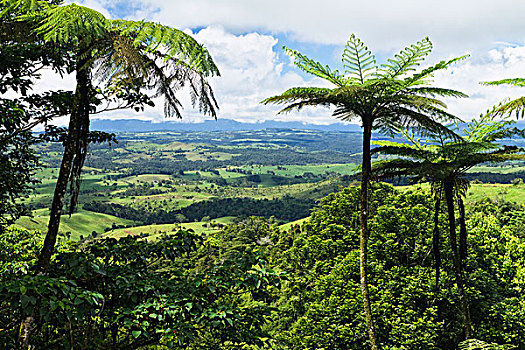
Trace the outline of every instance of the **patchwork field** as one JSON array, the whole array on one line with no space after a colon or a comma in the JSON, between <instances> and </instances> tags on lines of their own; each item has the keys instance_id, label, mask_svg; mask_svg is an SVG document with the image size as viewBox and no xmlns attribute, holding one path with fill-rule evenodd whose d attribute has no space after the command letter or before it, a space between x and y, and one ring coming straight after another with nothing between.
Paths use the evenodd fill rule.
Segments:
<instances>
[{"instance_id":1,"label":"patchwork field","mask_svg":"<svg viewBox=\"0 0 525 350\"><path fill-rule=\"evenodd\" d=\"M104 145L93 145L84 170L78 211L71 216L63 215L60 232L74 239L103 235L117 237L127 234L140 234L157 235L183 226L198 233L215 230L222 224L232 222L234 216L241 217L256 215L275 218L286 228L308 216L321 198L359 179L355 175L359 161L360 135L355 133L268 129L264 131L215 132L207 133L192 132L126 133L118 134L119 143L109 148ZM467 202L471 203L484 198L525 203L525 162L514 162L497 165L483 165L471 169L469 174L474 182L468 192ZM45 232L61 154L60 144L43 144L39 150L45 166L36 174L40 181L32 194L20 200L33 210L33 217L22 217L16 225Z\"/></svg>"}]
</instances>

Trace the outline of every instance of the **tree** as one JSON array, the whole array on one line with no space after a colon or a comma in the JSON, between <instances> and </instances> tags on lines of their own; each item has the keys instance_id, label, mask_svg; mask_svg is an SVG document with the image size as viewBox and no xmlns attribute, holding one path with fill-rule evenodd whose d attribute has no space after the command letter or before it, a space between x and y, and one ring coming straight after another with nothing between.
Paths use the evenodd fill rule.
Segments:
<instances>
[{"instance_id":1,"label":"tree","mask_svg":"<svg viewBox=\"0 0 525 350\"><path fill-rule=\"evenodd\" d=\"M46 273L53 252L68 184L71 183L71 200L69 208L70 215L75 208L78 198L81 172L89 141L89 114L121 108L143 109L144 105L152 105L151 97L165 96L165 115L181 117L181 103L175 95L178 90L188 85L193 105L197 104L202 112L216 117L217 105L206 77L220 74L207 50L190 36L178 30L155 23L106 19L103 15L91 9L73 4L62 6L50 6L37 1L19 0L11 6L22 7L36 3L39 10L20 19L29 25L36 26L35 35L44 42L67 48L73 58L69 69L76 73L76 82L64 152L51 209L48 230L37 266L39 273ZM152 96L145 95L143 88L153 92ZM96 81L103 86L98 89L95 85ZM96 109L107 102L103 109Z\"/></svg>"},{"instance_id":2,"label":"tree","mask_svg":"<svg viewBox=\"0 0 525 350\"><path fill-rule=\"evenodd\" d=\"M390 134L404 127L424 128L453 136L455 135L439 122L458 119L445 111L445 104L435 97L466 97L463 93L453 90L430 86L433 73L439 70L444 69L466 56L443 61L418 72L414 72L433 48L430 40L426 38L402 50L385 64L377 66L375 58L362 41L352 34L342 55L344 74L323 65L298 52L285 48L288 54L294 58L294 63L303 71L326 80L335 86L331 88L307 87L291 88L282 94L265 99L262 103L287 105L279 112L283 113L301 109L307 106L335 106L333 116L344 121L359 120L363 128L363 140L360 218L360 263L361 287L367 326L372 350L378 348L373 322L367 281L368 209L368 192L371 163L370 145L373 129Z\"/></svg>"},{"instance_id":3,"label":"tree","mask_svg":"<svg viewBox=\"0 0 525 350\"><path fill-rule=\"evenodd\" d=\"M217 104L206 77L220 74L207 50L190 36L178 30L155 23L107 19L97 11L74 4L59 6L42 1L19 0L15 1L2 1L7 11L20 14L17 21L3 27L3 32L18 33L16 41L54 45L67 51L71 61L67 69L76 74L76 87L70 106L70 118L68 131L64 141L64 151L51 208L47 234L36 267L37 274L46 274L54 251L68 183L71 189L70 215L77 205L82 170L89 141L89 114L122 108L143 109L144 105L152 105L151 97L165 96L164 112L168 116L182 117L180 111L181 103L176 96L176 91L188 85L193 105L198 104L201 111L216 117ZM30 316L24 321L22 347L27 347L34 318ZM146 95L142 89L153 91L152 96ZM25 37L19 33L27 33L29 28L30 35ZM96 88L95 81L105 85ZM108 103L102 110L96 108Z\"/></svg>"},{"instance_id":4,"label":"tree","mask_svg":"<svg viewBox=\"0 0 525 350\"><path fill-rule=\"evenodd\" d=\"M437 139L424 144L406 131L402 133L407 137L411 144L405 144L386 141L376 142L380 147L376 148L371 152L399 156L404 158L375 162L372 168L376 178L390 178L407 175L411 177L413 181L420 181L425 180L430 182L435 201L433 240L433 250L435 259L436 279L436 288L439 288L440 248L440 238L438 222L441 200L444 199L446 204L449 224L449 241L451 248L454 271L464 319L465 335L467 339L472 338L472 325L469 308L470 309L464 286L464 272L467 253L467 232L465 218L465 209L463 200L470 185L469 180L465 177L467 170L478 164L488 162L497 162L516 159L525 159L525 155L516 154L521 150L516 147L504 146L494 141L517 134L523 134L523 132L512 126L513 122L508 120L498 121L493 120L493 113L489 112L478 119L472 120L464 131L464 136L462 140L458 141L439 134L435 135ZM459 238L459 248L456 237L455 203L457 203L460 227Z\"/></svg>"}]
</instances>

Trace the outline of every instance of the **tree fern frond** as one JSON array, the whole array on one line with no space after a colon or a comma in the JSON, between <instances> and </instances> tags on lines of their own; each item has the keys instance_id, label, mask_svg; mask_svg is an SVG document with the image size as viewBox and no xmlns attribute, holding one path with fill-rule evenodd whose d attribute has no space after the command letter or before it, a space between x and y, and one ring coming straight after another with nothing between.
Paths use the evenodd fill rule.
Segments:
<instances>
[{"instance_id":1,"label":"tree fern frond","mask_svg":"<svg viewBox=\"0 0 525 350\"><path fill-rule=\"evenodd\" d=\"M395 55L393 59L388 59L388 63L382 65L377 75L383 78L395 78L404 75L413 70L420 64L431 51L433 46L429 38L427 37L405 48Z\"/></svg>"},{"instance_id":2,"label":"tree fern frond","mask_svg":"<svg viewBox=\"0 0 525 350\"><path fill-rule=\"evenodd\" d=\"M374 154L378 153L383 154L394 155L404 157L409 157L420 160L426 160L436 158L436 152L434 152L430 149L418 149L410 145L391 142L393 143L389 145L387 144L375 148L370 151Z\"/></svg>"},{"instance_id":3,"label":"tree fern frond","mask_svg":"<svg viewBox=\"0 0 525 350\"><path fill-rule=\"evenodd\" d=\"M280 95L278 95L264 99L261 103L266 104L282 104L305 100L319 98L324 97L331 92L331 89L326 88L310 87L298 87L294 88L291 88L286 91Z\"/></svg>"},{"instance_id":4,"label":"tree fern frond","mask_svg":"<svg viewBox=\"0 0 525 350\"><path fill-rule=\"evenodd\" d=\"M320 63L311 59L297 51L292 50L286 47L282 47L288 55L293 58L295 65L303 71L313 75L329 81L337 86L341 86L345 85L345 80L343 76L336 70L332 71L328 65L324 66Z\"/></svg>"},{"instance_id":5,"label":"tree fern frond","mask_svg":"<svg viewBox=\"0 0 525 350\"><path fill-rule=\"evenodd\" d=\"M497 111L501 106L501 104L494 107L485 114L481 115L479 119L474 119L469 123L467 124L467 128L463 130L467 141L476 142L489 142L497 140L497 139L510 138L514 136L518 136L525 137L525 131L512 126L514 122L507 119L496 121L493 119L498 115Z\"/></svg>"},{"instance_id":6,"label":"tree fern frond","mask_svg":"<svg viewBox=\"0 0 525 350\"><path fill-rule=\"evenodd\" d=\"M353 34L352 34L346 44L342 57L343 65L345 69L345 74L349 79L353 78L358 80L362 84L377 70L375 57L362 41Z\"/></svg>"},{"instance_id":7,"label":"tree fern frond","mask_svg":"<svg viewBox=\"0 0 525 350\"><path fill-rule=\"evenodd\" d=\"M134 38L134 45L137 47L144 47L144 51L151 53L159 50L164 52L164 60L174 59L185 62L193 69L207 77L212 76L220 76L220 73L211 56L206 48L189 35L179 30L156 23L140 21L111 20L111 30L123 36Z\"/></svg>"},{"instance_id":8,"label":"tree fern frond","mask_svg":"<svg viewBox=\"0 0 525 350\"><path fill-rule=\"evenodd\" d=\"M486 86L497 85L511 85L519 87L525 87L525 78L511 78L507 79L504 79L496 81L491 81L483 82L479 83Z\"/></svg>"},{"instance_id":9,"label":"tree fern frond","mask_svg":"<svg viewBox=\"0 0 525 350\"><path fill-rule=\"evenodd\" d=\"M394 108L395 117L391 118L387 118L381 123L386 127L391 127L396 131L404 129L413 129L419 132L427 131L435 135L443 135L454 140L461 140L461 137L453 131L435 120L450 118L453 116L437 108L429 107L425 107L423 111L414 110L401 106Z\"/></svg>"},{"instance_id":10,"label":"tree fern frond","mask_svg":"<svg viewBox=\"0 0 525 350\"><path fill-rule=\"evenodd\" d=\"M407 89L407 93L420 94L427 95L425 96L440 97L466 98L470 96L467 95L459 91L451 89L440 88L434 87L417 87L413 88L411 87Z\"/></svg>"},{"instance_id":11,"label":"tree fern frond","mask_svg":"<svg viewBox=\"0 0 525 350\"><path fill-rule=\"evenodd\" d=\"M408 176L414 173L414 170L419 169L422 163L418 161L412 161L414 160L396 158L396 159L373 161L371 169L372 173L372 177L377 180L393 179L397 177Z\"/></svg>"},{"instance_id":12,"label":"tree fern frond","mask_svg":"<svg viewBox=\"0 0 525 350\"><path fill-rule=\"evenodd\" d=\"M510 116L514 115L517 119L524 118L525 114L525 97L519 97L519 98L506 102L505 102L500 106L494 110L494 116Z\"/></svg>"},{"instance_id":13,"label":"tree fern frond","mask_svg":"<svg viewBox=\"0 0 525 350\"><path fill-rule=\"evenodd\" d=\"M464 55L452 59L447 61L442 61L432 66L428 67L424 69L420 72L409 77L405 79L407 86L426 85L428 84L428 81L424 79L432 78L435 72L441 70L446 69L450 66L455 63L463 60L471 56L469 55Z\"/></svg>"},{"instance_id":14,"label":"tree fern frond","mask_svg":"<svg viewBox=\"0 0 525 350\"><path fill-rule=\"evenodd\" d=\"M83 46L87 46L96 40L100 39L108 34L109 26L109 22L101 13L89 8L73 4L55 7L46 10L44 19L41 22L37 32L43 35L45 40L59 44L70 43L77 46L81 41Z\"/></svg>"},{"instance_id":15,"label":"tree fern frond","mask_svg":"<svg viewBox=\"0 0 525 350\"><path fill-rule=\"evenodd\" d=\"M320 105L321 106L328 106L331 104L326 100L326 96L332 91L326 88L306 87L308 88L299 87L289 89L280 95L274 96L261 101L261 103L268 104L285 104L289 103L289 105L280 110L279 114L291 112L293 110L301 110L303 107Z\"/></svg>"}]
</instances>

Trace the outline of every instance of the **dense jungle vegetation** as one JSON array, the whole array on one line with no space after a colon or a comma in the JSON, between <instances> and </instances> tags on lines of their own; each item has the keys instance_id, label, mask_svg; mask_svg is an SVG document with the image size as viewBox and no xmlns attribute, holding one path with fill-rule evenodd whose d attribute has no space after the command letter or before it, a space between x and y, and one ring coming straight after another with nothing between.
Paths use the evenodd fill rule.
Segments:
<instances>
[{"instance_id":1,"label":"dense jungle vegetation","mask_svg":"<svg viewBox=\"0 0 525 350\"><path fill-rule=\"evenodd\" d=\"M332 88L296 87L261 102L282 105L282 113L308 106L332 106L334 118L361 123L362 133L269 129L260 131L112 133L90 130L90 115L117 109L145 110L157 96L165 97L165 116L182 117L179 93L190 91L190 101L203 114L216 118L218 105L208 79L220 73L207 49L186 33L158 23L110 19L89 8L56 0L0 0L0 301L0 348L5 349L490 349L525 349L525 179L524 131L516 127L514 116L523 117L523 98L502 102L467 124L447 112L441 98L466 98L463 92L432 86L433 74L467 58L461 56L420 69L433 44L425 37L380 65L361 40L352 34L343 52L344 74L290 49L285 49L299 69L329 82ZM75 76L75 91L56 90L37 93L32 90L43 69ZM486 83L525 86L523 78ZM68 117L68 128L52 126L53 118ZM45 132L33 133L34 127L45 125Z\"/></svg>"}]
</instances>

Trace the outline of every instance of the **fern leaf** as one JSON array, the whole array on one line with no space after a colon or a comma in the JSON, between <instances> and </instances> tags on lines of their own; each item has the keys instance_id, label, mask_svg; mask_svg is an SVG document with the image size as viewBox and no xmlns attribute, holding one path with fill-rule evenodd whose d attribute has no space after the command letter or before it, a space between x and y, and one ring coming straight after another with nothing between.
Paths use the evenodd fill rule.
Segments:
<instances>
[{"instance_id":1,"label":"fern leaf","mask_svg":"<svg viewBox=\"0 0 525 350\"><path fill-rule=\"evenodd\" d=\"M395 55L393 59L388 59L388 63L381 65L379 76L385 78L395 78L404 75L413 70L419 65L432 50L432 44L429 38L427 37L420 41L405 48Z\"/></svg>"},{"instance_id":2,"label":"fern leaf","mask_svg":"<svg viewBox=\"0 0 525 350\"><path fill-rule=\"evenodd\" d=\"M81 42L83 47L87 47L93 42L106 36L108 32L109 23L103 15L92 9L74 4L56 7L48 9L45 14L45 18L42 20L39 28L37 28L37 32L43 35L44 40L60 44L68 44L72 43L77 45Z\"/></svg>"},{"instance_id":3,"label":"fern leaf","mask_svg":"<svg viewBox=\"0 0 525 350\"><path fill-rule=\"evenodd\" d=\"M455 90L442 88L432 87L418 87L416 88L408 88L407 91L409 93L413 93L418 95L421 94L434 97L446 97L461 98L465 98L470 97L467 95L459 91Z\"/></svg>"},{"instance_id":4,"label":"fern leaf","mask_svg":"<svg viewBox=\"0 0 525 350\"><path fill-rule=\"evenodd\" d=\"M186 64L191 68L201 73L206 77L211 76L220 76L220 73L211 56L205 47L197 42L194 38L179 30L156 23L140 21L112 20L111 25L112 31L126 37L133 38L133 43L136 47L140 47L144 48L145 52L151 53L161 50L164 54L164 61L173 60L177 60Z\"/></svg>"},{"instance_id":5,"label":"fern leaf","mask_svg":"<svg viewBox=\"0 0 525 350\"><path fill-rule=\"evenodd\" d=\"M282 47L288 55L294 59L294 64L303 71L313 75L329 81L337 86L341 86L345 85L345 81L343 76L336 70L332 71L328 65L324 66L320 63L311 59L295 50L292 50L286 47Z\"/></svg>"},{"instance_id":6,"label":"fern leaf","mask_svg":"<svg viewBox=\"0 0 525 350\"><path fill-rule=\"evenodd\" d=\"M497 85L511 85L519 87L524 87L525 85L525 78L511 78L509 79L505 79L496 81L482 82L481 83L481 84L486 86Z\"/></svg>"},{"instance_id":7,"label":"fern leaf","mask_svg":"<svg viewBox=\"0 0 525 350\"><path fill-rule=\"evenodd\" d=\"M405 79L407 86L426 85L430 82L424 79L432 78L434 73L437 71L442 70L447 68L453 64L463 60L471 56L469 55L464 55L452 59L447 61L441 61L434 65L424 69L420 72L412 76Z\"/></svg>"},{"instance_id":8,"label":"fern leaf","mask_svg":"<svg viewBox=\"0 0 525 350\"><path fill-rule=\"evenodd\" d=\"M362 84L377 70L375 57L362 41L353 34L352 34L346 44L342 57L343 65L345 69L345 74L347 77L357 79Z\"/></svg>"},{"instance_id":9,"label":"fern leaf","mask_svg":"<svg viewBox=\"0 0 525 350\"><path fill-rule=\"evenodd\" d=\"M525 114L525 97L521 97L514 100L508 101L510 102L505 102L500 106L493 112L495 116L503 116L505 115L510 116L514 115L517 119L524 118Z\"/></svg>"},{"instance_id":10,"label":"fern leaf","mask_svg":"<svg viewBox=\"0 0 525 350\"><path fill-rule=\"evenodd\" d=\"M289 112L293 110L300 110L306 106L314 105L328 106L329 102L327 99L327 95L332 91L328 88L306 87L308 88L299 87L297 88L292 88L286 91L282 94L265 99L260 103L267 104L289 104L278 113L280 114Z\"/></svg>"}]
</instances>

